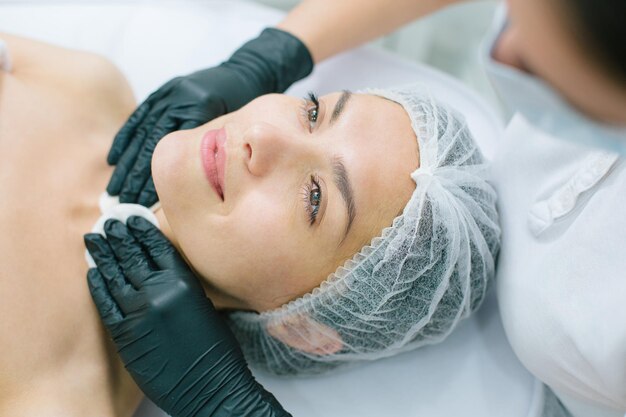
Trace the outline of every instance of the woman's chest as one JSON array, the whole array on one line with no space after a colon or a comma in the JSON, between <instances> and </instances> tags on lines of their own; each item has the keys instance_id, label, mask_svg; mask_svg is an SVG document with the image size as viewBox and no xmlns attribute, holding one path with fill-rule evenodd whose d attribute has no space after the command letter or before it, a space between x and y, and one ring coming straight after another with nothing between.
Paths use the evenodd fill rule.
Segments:
<instances>
[{"instance_id":1,"label":"woman's chest","mask_svg":"<svg viewBox=\"0 0 626 417\"><path fill-rule=\"evenodd\" d=\"M4 233L0 237L0 270L2 274L2 285L6 285L6 274L28 278L28 282L19 283L20 287L46 288L52 281L66 284L73 272L83 272L84 266L79 262L83 248L82 235L89 230L99 214L97 202L112 170L106 163L106 154L116 127L107 128L87 121L91 109L81 108L75 97L65 97L60 88L49 88L19 79L5 79L0 97L0 153L2 160L0 165L0 222ZM38 278L42 271L46 271L46 278ZM56 275L60 279L52 280Z\"/></svg>"},{"instance_id":2,"label":"woman's chest","mask_svg":"<svg viewBox=\"0 0 626 417\"><path fill-rule=\"evenodd\" d=\"M36 376L64 374L79 378L82 372L95 370L85 364L106 363L109 354L104 345L105 337L87 288L82 235L90 230L99 214L98 198L113 170L106 163L106 153L117 127L87 121L95 108L81 108L75 97L71 100L61 94L59 89L33 88L33 84L4 79L0 96L0 223L0 314L3 325L0 331L0 373L7 375L0 383L19 385L22 380L35 385Z\"/></svg>"}]
</instances>

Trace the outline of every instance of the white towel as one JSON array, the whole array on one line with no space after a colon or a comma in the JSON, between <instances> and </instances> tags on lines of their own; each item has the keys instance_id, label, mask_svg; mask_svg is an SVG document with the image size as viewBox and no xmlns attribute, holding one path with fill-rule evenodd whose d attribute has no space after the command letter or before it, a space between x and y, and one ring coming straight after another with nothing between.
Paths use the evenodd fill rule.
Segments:
<instances>
[{"instance_id":1,"label":"white towel","mask_svg":"<svg viewBox=\"0 0 626 417\"><path fill-rule=\"evenodd\" d=\"M161 205L157 202L153 207L149 208L136 204L125 204L119 203L119 198L110 196L105 192L100 196L99 204L102 214L93 227L91 232L101 234L105 237L104 226L107 219L116 219L126 223L128 218L135 215L145 218L157 227L159 227L158 221L153 212ZM90 268L96 267L95 262L89 252L85 249L85 258Z\"/></svg>"}]
</instances>

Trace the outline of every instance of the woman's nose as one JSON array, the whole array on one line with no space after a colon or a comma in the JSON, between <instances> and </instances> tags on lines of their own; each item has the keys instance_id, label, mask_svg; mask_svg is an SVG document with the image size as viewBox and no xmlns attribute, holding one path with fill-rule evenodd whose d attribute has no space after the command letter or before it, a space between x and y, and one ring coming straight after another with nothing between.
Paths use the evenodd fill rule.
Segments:
<instances>
[{"instance_id":1,"label":"woman's nose","mask_svg":"<svg viewBox=\"0 0 626 417\"><path fill-rule=\"evenodd\" d=\"M281 165L281 161L292 160L297 160L297 154L302 151L303 144L298 143L299 141L280 128L266 123L258 123L249 127L244 134L244 146L247 153L247 165L250 172L256 176L262 176L267 174Z\"/></svg>"},{"instance_id":2,"label":"woman's nose","mask_svg":"<svg viewBox=\"0 0 626 417\"><path fill-rule=\"evenodd\" d=\"M492 52L493 58L503 64L522 70L526 69L520 53L519 40L519 32L517 27L513 23L511 26L506 28L500 35Z\"/></svg>"}]
</instances>

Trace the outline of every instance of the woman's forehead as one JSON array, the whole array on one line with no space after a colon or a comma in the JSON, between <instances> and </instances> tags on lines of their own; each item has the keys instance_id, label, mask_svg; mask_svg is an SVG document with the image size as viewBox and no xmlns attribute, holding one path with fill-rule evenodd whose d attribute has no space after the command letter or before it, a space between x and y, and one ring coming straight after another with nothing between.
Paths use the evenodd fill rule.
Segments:
<instances>
[{"instance_id":1,"label":"woman's forehead","mask_svg":"<svg viewBox=\"0 0 626 417\"><path fill-rule=\"evenodd\" d=\"M388 226L409 200L415 187L410 175L419 165L419 156L417 140L409 118L403 107L392 101L378 96L362 94L354 94L351 111L346 110L345 119L337 126L338 142L344 142L338 149L343 155L346 166L354 186L354 195L357 214L355 218L354 232L345 246L357 251ZM336 100L332 95L329 99Z\"/></svg>"}]
</instances>

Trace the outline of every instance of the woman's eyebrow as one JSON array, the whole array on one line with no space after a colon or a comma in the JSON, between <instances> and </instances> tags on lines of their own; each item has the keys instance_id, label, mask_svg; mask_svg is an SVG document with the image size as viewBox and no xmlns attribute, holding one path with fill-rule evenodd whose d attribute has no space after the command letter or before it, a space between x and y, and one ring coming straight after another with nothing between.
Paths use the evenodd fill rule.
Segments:
<instances>
[{"instance_id":1,"label":"woman's eyebrow","mask_svg":"<svg viewBox=\"0 0 626 417\"><path fill-rule=\"evenodd\" d=\"M348 90L343 90L343 91L340 97L337 101L333 110L331 117L329 121L329 126L331 126L341 115L344 109L346 104L352 95L352 92Z\"/></svg>"},{"instance_id":2,"label":"woman's eyebrow","mask_svg":"<svg viewBox=\"0 0 626 417\"><path fill-rule=\"evenodd\" d=\"M336 186L340 192L346 208L347 218L347 223L344 235L340 241L339 246L345 240L353 222L355 216L356 210L354 199L353 190L344 162L340 156L334 156L332 160L333 179Z\"/></svg>"}]
</instances>

